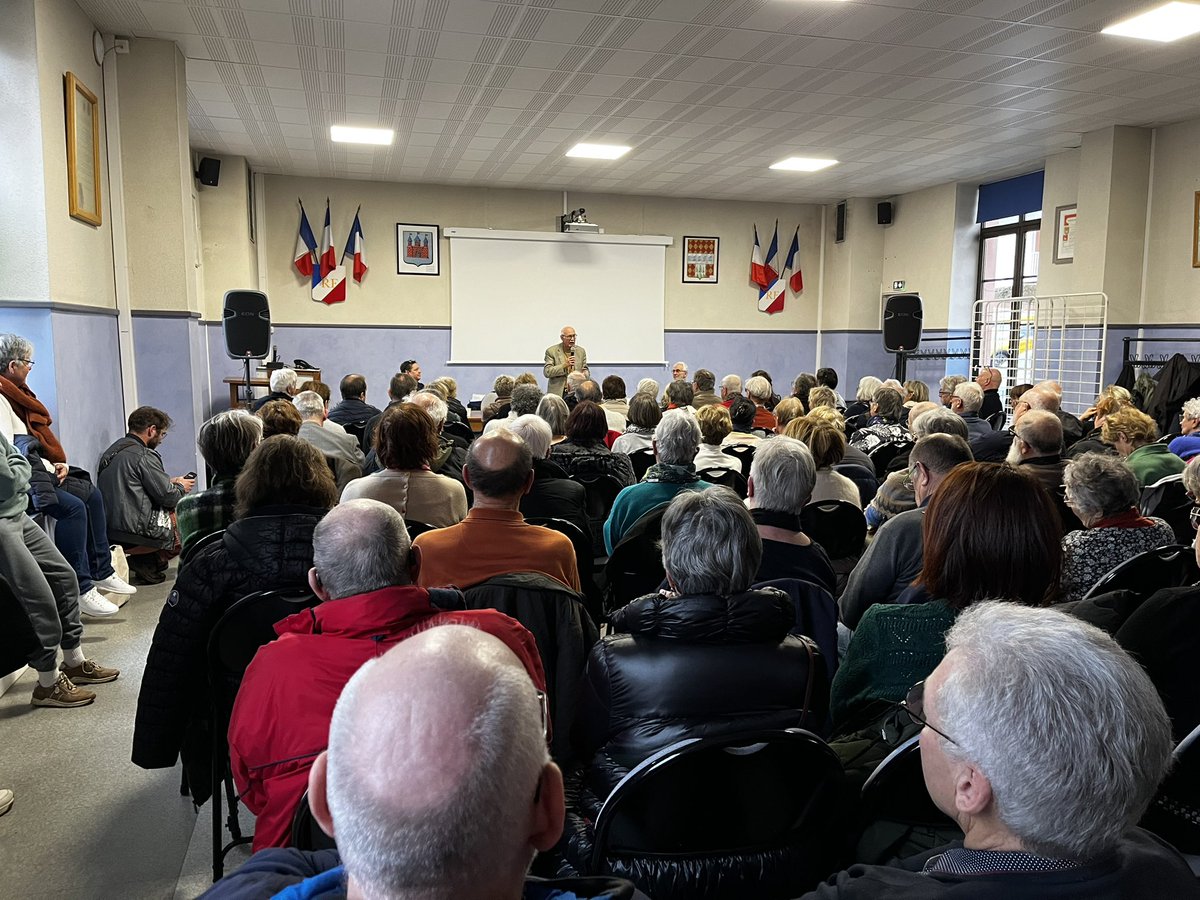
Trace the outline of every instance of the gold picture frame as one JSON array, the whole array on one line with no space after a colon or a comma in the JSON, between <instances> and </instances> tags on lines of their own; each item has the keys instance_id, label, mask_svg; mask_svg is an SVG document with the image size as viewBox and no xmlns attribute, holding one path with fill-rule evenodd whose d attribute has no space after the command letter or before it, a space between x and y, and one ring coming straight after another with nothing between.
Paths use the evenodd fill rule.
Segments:
<instances>
[{"instance_id":1,"label":"gold picture frame","mask_svg":"<svg viewBox=\"0 0 1200 900\"><path fill-rule=\"evenodd\" d=\"M69 213L71 217L97 226L102 225L100 169L100 128L97 96L77 79L73 72L65 73L66 125Z\"/></svg>"},{"instance_id":2,"label":"gold picture frame","mask_svg":"<svg viewBox=\"0 0 1200 900\"><path fill-rule=\"evenodd\" d=\"M1200 191L1196 191L1194 195L1193 239L1193 251L1192 268L1200 268Z\"/></svg>"}]
</instances>

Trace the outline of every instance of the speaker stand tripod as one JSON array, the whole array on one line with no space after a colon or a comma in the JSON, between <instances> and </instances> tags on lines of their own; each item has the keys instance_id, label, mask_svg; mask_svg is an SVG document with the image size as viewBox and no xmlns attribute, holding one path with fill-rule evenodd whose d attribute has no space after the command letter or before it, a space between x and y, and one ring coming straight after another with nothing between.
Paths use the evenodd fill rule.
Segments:
<instances>
[{"instance_id":1,"label":"speaker stand tripod","mask_svg":"<svg viewBox=\"0 0 1200 900\"><path fill-rule=\"evenodd\" d=\"M244 357L244 383L246 395L245 397L247 409L252 408L254 399L253 392L253 388L251 384L251 357Z\"/></svg>"},{"instance_id":2,"label":"speaker stand tripod","mask_svg":"<svg viewBox=\"0 0 1200 900\"><path fill-rule=\"evenodd\" d=\"M906 371L908 351L900 350L895 353L896 361L894 378L902 383L906 380Z\"/></svg>"}]
</instances>

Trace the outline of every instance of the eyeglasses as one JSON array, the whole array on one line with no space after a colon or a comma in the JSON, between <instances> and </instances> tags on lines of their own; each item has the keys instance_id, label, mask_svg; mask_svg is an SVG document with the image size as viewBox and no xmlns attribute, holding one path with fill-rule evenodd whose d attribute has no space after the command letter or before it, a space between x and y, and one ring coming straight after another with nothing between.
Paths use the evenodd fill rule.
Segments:
<instances>
[{"instance_id":1,"label":"eyeglasses","mask_svg":"<svg viewBox=\"0 0 1200 900\"><path fill-rule=\"evenodd\" d=\"M22 363L31 368L35 365L35 361L31 359L23 358L17 358L16 362L17 361Z\"/></svg>"},{"instance_id":2,"label":"eyeglasses","mask_svg":"<svg viewBox=\"0 0 1200 900\"><path fill-rule=\"evenodd\" d=\"M1193 530L1200 531L1200 506L1193 506L1189 513L1189 521Z\"/></svg>"},{"instance_id":3,"label":"eyeglasses","mask_svg":"<svg viewBox=\"0 0 1200 900\"><path fill-rule=\"evenodd\" d=\"M538 700L543 739L547 739L549 734L549 721L548 696L546 692L539 690L535 691Z\"/></svg>"},{"instance_id":4,"label":"eyeglasses","mask_svg":"<svg viewBox=\"0 0 1200 900\"><path fill-rule=\"evenodd\" d=\"M915 724L928 728L951 743L956 743L952 738L928 722L924 715L923 706L925 681L919 681L910 688L904 700L895 704L895 710L885 720L881 728L881 737L889 744L899 743L904 733L910 725Z\"/></svg>"}]
</instances>

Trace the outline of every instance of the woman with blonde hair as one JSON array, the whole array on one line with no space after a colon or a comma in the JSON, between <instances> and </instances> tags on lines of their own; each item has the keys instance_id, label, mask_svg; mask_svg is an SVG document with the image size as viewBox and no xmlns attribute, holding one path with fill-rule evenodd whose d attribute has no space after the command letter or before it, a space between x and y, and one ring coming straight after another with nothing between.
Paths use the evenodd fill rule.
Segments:
<instances>
[{"instance_id":1,"label":"woman with blonde hair","mask_svg":"<svg viewBox=\"0 0 1200 900\"><path fill-rule=\"evenodd\" d=\"M1181 473L1184 467L1183 460L1170 451L1167 445L1154 442L1158 439L1157 426L1151 417L1131 406L1127 406L1105 417L1101 430L1101 436L1104 442L1113 446L1136 476L1140 488L1152 484L1162 478Z\"/></svg>"},{"instance_id":2,"label":"woman with blonde hair","mask_svg":"<svg viewBox=\"0 0 1200 900\"><path fill-rule=\"evenodd\" d=\"M819 417L808 416L792 420L783 431L785 435L801 441L809 448L816 466L816 476L810 503L834 500L846 501L861 508L861 496L858 488L851 479L835 471L833 467L844 460L847 443L843 430Z\"/></svg>"}]
</instances>

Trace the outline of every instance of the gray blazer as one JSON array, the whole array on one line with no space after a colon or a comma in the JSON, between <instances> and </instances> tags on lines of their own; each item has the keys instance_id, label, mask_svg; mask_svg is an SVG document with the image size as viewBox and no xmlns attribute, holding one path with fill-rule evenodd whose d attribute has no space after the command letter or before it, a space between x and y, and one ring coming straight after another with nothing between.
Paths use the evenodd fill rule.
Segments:
<instances>
[{"instance_id":1,"label":"gray blazer","mask_svg":"<svg viewBox=\"0 0 1200 900\"><path fill-rule=\"evenodd\" d=\"M565 388L567 374L573 370L567 366L567 355L560 341L545 350L544 373L548 380L547 393L562 396ZM590 376L587 364L587 354L585 349L577 343L573 349L575 364L573 371L579 371Z\"/></svg>"}]
</instances>

